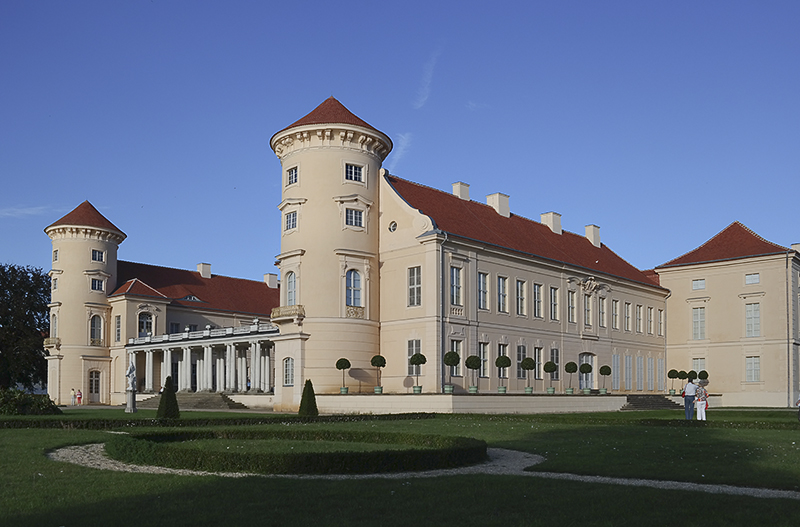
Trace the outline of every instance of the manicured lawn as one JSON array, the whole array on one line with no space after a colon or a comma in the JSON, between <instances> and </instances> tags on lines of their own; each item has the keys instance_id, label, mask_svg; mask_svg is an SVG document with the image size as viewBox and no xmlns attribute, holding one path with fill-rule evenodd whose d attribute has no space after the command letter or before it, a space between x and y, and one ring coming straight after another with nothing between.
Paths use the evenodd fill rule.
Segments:
<instances>
[{"instance_id":1,"label":"manicured lawn","mask_svg":"<svg viewBox=\"0 0 800 527\"><path fill-rule=\"evenodd\" d=\"M217 477L154 475L109 472L49 461L43 452L65 445L105 441L109 433L102 431L59 429L0 430L0 525L71 526L100 525L228 525L236 523L262 525L452 524L457 525L748 525L795 525L800 517L800 501L754 498L557 481L521 476L456 476L425 479L324 481L263 478L228 479ZM538 416L444 416L423 420L277 425L460 435L485 439L490 446L515 449L544 455L548 460L534 470L721 483L789 489L800 487L800 429L794 411L717 411L708 426L685 426L678 411ZM106 417L106 411L68 411L67 416Z\"/></svg>"}]
</instances>

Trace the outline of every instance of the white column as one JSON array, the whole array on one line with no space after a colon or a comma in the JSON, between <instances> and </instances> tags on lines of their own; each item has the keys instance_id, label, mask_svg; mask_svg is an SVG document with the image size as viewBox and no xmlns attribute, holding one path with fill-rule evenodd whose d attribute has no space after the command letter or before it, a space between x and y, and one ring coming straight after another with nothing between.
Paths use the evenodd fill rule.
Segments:
<instances>
[{"instance_id":1,"label":"white column","mask_svg":"<svg viewBox=\"0 0 800 527\"><path fill-rule=\"evenodd\" d=\"M247 363L246 365L247 357L246 359L247 350L245 349L239 352L238 367L238 380L239 392L246 392L247 388L246 384L247 380Z\"/></svg>"},{"instance_id":2,"label":"white column","mask_svg":"<svg viewBox=\"0 0 800 527\"><path fill-rule=\"evenodd\" d=\"M166 377L171 376L172 374L172 348L165 348L163 351L163 356L161 376L161 382L162 388L166 383Z\"/></svg>"},{"instance_id":3,"label":"white column","mask_svg":"<svg viewBox=\"0 0 800 527\"><path fill-rule=\"evenodd\" d=\"M212 349L210 345L206 345L204 348L204 391L212 391L212 365Z\"/></svg>"},{"instance_id":4,"label":"white column","mask_svg":"<svg viewBox=\"0 0 800 527\"><path fill-rule=\"evenodd\" d=\"M189 391L191 388L191 350L188 346L183 348L183 358L180 370L179 387L179 391Z\"/></svg>"},{"instance_id":5,"label":"white column","mask_svg":"<svg viewBox=\"0 0 800 527\"><path fill-rule=\"evenodd\" d=\"M154 352L155 351L151 349L146 351L145 372L145 392L153 392L154 363L153 358Z\"/></svg>"},{"instance_id":6,"label":"white column","mask_svg":"<svg viewBox=\"0 0 800 527\"><path fill-rule=\"evenodd\" d=\"M251 343L251 361L250 359L252 375L251 391L256 392L261 390L261 344L258 340Z\"/></svg>"},{"instance_id":7,"label":"white column","mask_svg":"<svg viewBox=\"0 0 800 527\"><path fill-rule=\"evenodd\" d=\"M234 378L235 380L235 346L232 344L226 344L226 390L231 392L235 391Z\"/></svg>"},{"instance_id":8,"label":"white column","mask_svg":"<svg viewBox=\"0 0 800 527\"><path fill-rule=\"evenodd\" d=\"M225 378L224 380L225 370L224 366L225 364L224 360L224 356L222 353L218 353L216 360L216 392L223 392L225 388Z\"/></svg>"}]
</instances>

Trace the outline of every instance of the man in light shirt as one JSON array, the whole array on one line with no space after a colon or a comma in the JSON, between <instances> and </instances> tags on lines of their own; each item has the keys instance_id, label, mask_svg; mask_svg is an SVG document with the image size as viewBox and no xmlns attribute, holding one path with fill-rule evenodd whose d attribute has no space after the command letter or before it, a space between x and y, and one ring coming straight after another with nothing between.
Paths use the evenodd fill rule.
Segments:
<instances>
[{"instance_id":1,"label":"man in light shirt","mask_svg":"<svg viewBox=\"0 0 800 527\"><path fill-rule=\"evenodd\" d=\"M685 417L686 420L692 420L694 413L694 403L696 394L697 386L694 384L692 379L689 379L684 389Z\"/></svg>"}]
</instances>

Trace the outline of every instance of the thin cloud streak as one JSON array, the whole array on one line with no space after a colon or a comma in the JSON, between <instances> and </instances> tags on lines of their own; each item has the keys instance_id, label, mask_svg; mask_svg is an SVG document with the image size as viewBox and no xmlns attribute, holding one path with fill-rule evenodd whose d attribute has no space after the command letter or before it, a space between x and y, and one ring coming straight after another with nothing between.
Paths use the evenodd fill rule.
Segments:
<instances>
[{"instance_id":1,"label":"thin cloud streak","mask_svg":"<svg viewBox=\"0 0 800 527\"><path fill-rule=\"evenodd\" d=\"M35 206L33 207L12 207L0 209L0 218L19 218L39 215L51 211L51 207L45 206Z\"/></svg>"},{"instance_id":2,"label":"thin cloud streak","mask_svg":"<svg viewBox=\"0 0 800 527\"><path fill-rule=\"evenodd\" d=\"M422 78L417 97L413 105L413 109L420 109L427 101L429 97L432 80L436 64L441 53L441 49L434 51L430 58L424 65Z\"/></svg>"},{"instance_id":3,"label":"thin cloud streak","mask_svg":"<svg viewBox=\"0 0 800 527\"><path fill-rule=\"evenodd\" d=\"M390 160L386 167L389 172L393 173L398 163L403 157L411 145L412 133L397 134L397 141Z\"/></svg>"}]
</instances>

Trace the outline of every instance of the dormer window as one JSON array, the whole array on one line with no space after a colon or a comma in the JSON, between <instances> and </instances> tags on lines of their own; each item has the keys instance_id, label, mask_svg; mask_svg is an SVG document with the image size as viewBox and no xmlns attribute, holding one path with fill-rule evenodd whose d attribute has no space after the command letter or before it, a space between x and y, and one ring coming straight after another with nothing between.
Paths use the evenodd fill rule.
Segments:
<instances>
[{"instance_id":1,"label":"dormer window","mask_svg":"<svg viewBox=\"0 0 800 527\"><path fill-rule=\"evenodd\" d=\"M182 298L181 299L181 300L197 302L200 302L200 299L194 295L193 294L189 294Z\"/></svg>"}]
</instances>

